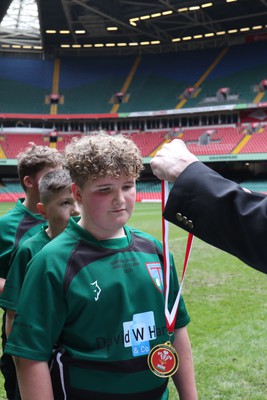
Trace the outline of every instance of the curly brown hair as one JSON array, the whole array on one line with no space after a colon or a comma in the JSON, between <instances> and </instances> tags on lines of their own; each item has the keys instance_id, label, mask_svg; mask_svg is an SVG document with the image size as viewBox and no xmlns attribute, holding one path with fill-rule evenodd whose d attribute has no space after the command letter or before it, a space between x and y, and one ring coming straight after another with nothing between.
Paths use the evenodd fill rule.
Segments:
<instances>
[{"instance_id":1,"label":"curly brown hair","mask_svg":"<svg viewBox=\"0 0 267 400\"><path fill-rule=\"evenodd\" d=\"M89 178L94 180L108 176L118 178L123 174L129 177L138 178L143 168L142 157L139 149L135 143L130 139L122 135L112 136L102 131L89 134L79 139L73 138L71 143L65 147L65 153L66 167L70 172L71 178L78 186L82 187Z\"/></svg>"}]
</instances>

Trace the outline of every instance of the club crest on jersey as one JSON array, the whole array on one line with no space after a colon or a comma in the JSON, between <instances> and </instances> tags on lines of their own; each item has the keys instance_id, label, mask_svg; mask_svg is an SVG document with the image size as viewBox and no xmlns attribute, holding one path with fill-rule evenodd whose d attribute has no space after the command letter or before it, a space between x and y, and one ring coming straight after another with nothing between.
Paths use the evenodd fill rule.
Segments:
<instances>
[{"instance_id":1,"label":"club crest on jersey","mask_svg":"<svg viewBox=\"0 0 267 400\"><path fill-rule=\"evenodd\" d=\"M148 262L150 263L146 263L146 267L153 282L157 289L161 292L163 292L163 277L162 270L160 262Z\"/></svg>"},{"instance_id":2,"label":"club crest on jersey","mask_svg":"<svg viewBox=\"0 0 267 400\"><path fill-rule=\"evenodd\" d=\"M97 281L96 279L96 281L90 284L91 285L94 287L93 291L95 294L95 298L94 296L95 301L98 301L101 291L101 289L98 284Z\"/></svg>"}]
</instances>

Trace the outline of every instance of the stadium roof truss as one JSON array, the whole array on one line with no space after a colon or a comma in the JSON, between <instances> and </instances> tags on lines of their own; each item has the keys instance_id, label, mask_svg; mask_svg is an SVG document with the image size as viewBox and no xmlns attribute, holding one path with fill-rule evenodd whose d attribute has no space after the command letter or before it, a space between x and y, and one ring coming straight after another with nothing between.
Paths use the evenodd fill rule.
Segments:
<instances>
[{"instance_id":1,"label":"stadium roof truss","mask_svg":"<svg viewBox=\"0 0 267 400\"><path fill-rule=\"evenodd\" d=\"M142 1L120 0L1 0L0 7L0 51L38 51L45 54L56 55L64 54L79 55L83 53L115 52L125 54L148 52L152 53L208 47L219 46L242 42L245 36L267 35L267 0L161 0L148 0Z\"/></svg>"},{"instance_id":2,"label":"stadium roof truss","mask_svg":"<svg viewBox=\"0 0 267 400\"><path fill-rule=\"evenodd\" d=\"M14 49L17 48L31 49L33 47L41 49L41 38L38 14L37 5L35 0L16 0L12 1L8 0L6 3L7 8L0 9L0 16L1 20L0 29L0 36L1 46L8 49L13 46Z\"/></svg>"}]
</instances>

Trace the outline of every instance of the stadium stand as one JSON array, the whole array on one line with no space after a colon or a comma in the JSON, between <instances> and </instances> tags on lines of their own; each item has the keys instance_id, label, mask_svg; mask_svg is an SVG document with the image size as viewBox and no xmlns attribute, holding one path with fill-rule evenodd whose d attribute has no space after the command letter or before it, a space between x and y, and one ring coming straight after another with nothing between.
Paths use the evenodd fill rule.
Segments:
<instances>
[{"instance_id":1,"label":"stadium stand","mask_svg":"<svg viewBox=\"0 0 267 400\"><path fill-rule=\"evenodd\" d=\"M215 126L180 128L177 133L169 137L169 130L163 129L159 130L137 131L130 132L126 131L121 133L126 134L137 144L141 151L143 157L152 157L155 153L165 142L177 137L181 138L187 145L190 150L197 155L230 154L234 152L242 154L257 153L263 153L267 152L267 124L260 131L247 136L245 129L235 125ZM3 135L0 144L4 152L0 154L0 158L15 159L17 154L31 142L41 145L51 146L49 135L45 134L16 134L8 133ZM70 141L74 137L79 137L83 134L79 132L68 133L60 132L57 139L55 146L61 152ZM201 143L201 139L203 135L207 135L207 143ZM248 139L243 146L238 147L244 138Z\"/></svg>"},{"instance_id":2,"label":"stadium stand","mask_svg":"<svg viewBox=\"0 0 267 400\"><path fill-rule=\"evenodd\" d=\"M66 57L61 57L58 64L59 84L59 92L63 99L57 110L58 114L99 113L111 112L113 105L114 94L121 92L122 88L127 88L127 97L116 106L122 112L147 111L173 109L177 107L188 87L199 89L181 105L185 107L198 107L202 105L252 103L257 96L260 84L266 77L267 58L264 41L244 45L238 45L230 47L227 51L220 49L196 50L189 52L143 55L129 79L129 74L137 58L133 56L126 56L81 57L78 64L76 58ZM0 97L1 111L11 113L49 113L50 105L45 100L51 93L53 85L53 68L57 61L47 60L2 57L0 67L0 80L1 90ZM221 89L229 89L229 94L218 100L217 92Z\"/></svg>"},{"instance_id":3,"label":"stadium stand","mask_svg":"<svg viewBox=\"0 0 267 400\"><path fill-rule=\"evenodd\" d=\"M211 51L205 51L205 57L201 56L201 51L197 51L167 54L145 55L142 59L130 88L130 98L129 102L120 106L121 112L168 109L173 109L179 101L179 97L187 86L198 80L200 75L202 75L221 51L217 49L211 49Z\"/></svg>"},{"instance_id":4,"label":"stadium stand","mask_svg":"<svg viewBox=\"0 0 267 400\"><path fill-rule=\"evenodd\" d=\"M235 148L243 137L243 135L238 128L231 126L219 127L215 126L213 127L199 128L185 129L182 138L188 146L189 150L198 155L223 154L229 154L233 152ZM210 138L209 143L202 145L198 142L201 135L206 132L207 132Z\"/></svg>"},{"instance_id":5,"label":"stadium stand","mask_svg":"<svg viewBox=\"0 0 267 400\"><path fill-rule=\"evenodd\" d=\"M147 157L165 141L165 138L168 131L166 130L161 130L159 131L149 131L137 133L131 133L129 136L137 145L140 149L143 157Z\"/></svg>"},{"instance_id":6,"label":"stadium stand","mask_svg":"<svg viewBox=\"0 0 267 400\"><path fill-rule=\"evenodd\" d=\"M196 85L203 76L204 78L198 93L187 100L186 107L192 107L202 105L249 102L253 102L256 95L256 86L265 75L267 60L264 43L246 44L246 52L244 52L244 45L233 46L224 52L220 49L197 50L189 52L180 52L169 54L146 55L142 57L128 88L128 94L127 101L122 101L119 105L120 112L125 112L170 109L175 108L181 99L186 88ZM107 57L81 58L78 63L73 58L61 58L60 81L60 91L64 96L64 104L59 107L59 113L82 113L109 112L112 108L110 103L113 95L121 90L135 61L135 57ZM219 89L225 87L230 89L228 99L219 100L216 95ZM107 64L110 70L105 69Z\"/></svg>"},{"instance_id":7,"label":"stadium stand","mask_svg":"<svg viewBox=\"0 0 267 400\"><path fill-rule=\"evenodd\" d=\"M0 202L13 202L17 201L19 197L24 197L24 192L19 182L17 182L14 180L3 179L0 183Z\"/></svg>"},{"instance_id":8,"label":"stadium stand","mask_svg":"<svg viewBox=\"0 0 267 400\"><path fill-rule=\"evenodd\" d=\"M15 159L18 153L23 149L28 146L29 142L33 142L37 145L46 145L52 147L56 147L60 151L62 151L67 143L69 143L73 137L80 137L82 133L77 133L61 133L60 134L55 143L50 143L50 138L48 134L23 134L7 133L3 135L0 142L0 159L2 158ZM2 148L2 154L1 152Z\"/></svg>"},{"instance_id":9,"label":"stadium stand","mask_svg":"<svg viewBox=\"0 0 267 400\"><path fill-rule=\"evenodd\" d=\"M4 135L6 139L1 141L1 145L6 156L6 158L11 159L15 159L17 154L26 147L30 143L28 142L33 142L37 145L42 145L44 144L43 137L42 135L32 134L14 134L8 133Z\"/></svg>"},{"instance_id":10,"label":"stadium stand","mask_svg":"<svg viewBox=\"0 0 267 400\"><path fill-rule=\"evenodd\" d=\"M44 103L45 95L50 93L52 84L53 66L53 62L50 60L31 59L14 57L6 57L2 55L1 57L0 70L0 85L1 89L0 96L0 102L1 112L8 113L45 113L49 112L49 107Z\"/></svg>"},{"instance_id":11,"label":"stadium stand","mask_svg":"<svg viewBox=\"0 0 267 400\"><path fill-rule=\"evenodd\" d=\"M254 134L250 135L250 139L244 146L240 151L240 153L244 154L245 153L266 153L267 151L267 126L265 126L262 132L252 133Z\"/></svg>"},{"instance_id":12,"label":"stadium stand","mask_svg":"<svg viewBox=\"0 0 267 400\"><path fill-rule=\"evenodd\" d=\"M129 113L140 113L146 115L142 128L127 132L140 148L144 158L152 157L161 146L175 137L181 137L192 152L199 156L238 154L242 155L267 153L267 133L264 104L251 112L243 113L243 120L238 112L239 103L251 103L264 100L266 95L267 69L267 54L265 50L265 42L257 42L223 48L217 48L161 54L150 54L123 56L84 56L79 58L63 57L56 59L31 59L2 56L0 67L0 110L3 114L1 123L5 123L5 113L54 114L62 115L68 121L69 115L119 112L116 116L119 120L113 132L121 131ZM27 146L30 141L56 147L61 152L73 136L80 136L79 129L87 124L83 120L72 125L67 122L58 133L57 139L52 143L49 134L25 134L0 133L0 158L5 166L5 159L15 159L18 152ZM236 119L223 119L226 113L221 115L216 122L206 114L205 119L200 122L206 126L195 126L194 107L199 111L199 106L218 106L232 103L236 104ZM146 129L169 126L164 123L167 113L163 110L172 110L184 107L188 116L187 124L184 117L173 116L172 129ZM55 109L45 100L52 95L55 84L53 79L56 65L58 73L57 77L59 102ZM139 199L144 198L148 200L157 198L159 192L142 188L138 192ZM263 124L261 130L249 132L244 126L244 121L247 125L259 123ZM154 110L163 118L158 125L153 124ZM94 126L105 126L105 121L98 124L98 116ZM220 121L228 122L228 125L219 125ZM218 90L223 95L220 99L217 94ZM70 127L74 132L67 132ZM51 122L51 127L57 123ZM230 121L236 124L229 125Z\"/></svg>"},{"instance_id":13,"label":"stadium stand","mask_svg":"<svg viewBox=\"0 0 267 400\"><path fill-rule=\"evenodd\" d=\"M203 83L201 93L195 98L190 98L187 103L186 107L193 107L201 105L227 104L252 103L257 93L257 86L262 79L266 76L267 56L264 42L246 44L244 50L244 45L238 45L230 47L220 62L211 72ZM230 93L228 98L219 100L217 97L217 91L221 88L230 88Z\"/></svg>"},{"instance_id":14,"label":"stadium stand","mask_svg":"<svg viewBox=\"0 0 267 400\"><path fill-rule=\"evenodd\" d=\"M104 113L109 112L112 107L111 99L116 92L120 91L135 59L133 56L127 57L102 57L88 57L80 58L78 63L75 58L61 57L60 79L59 83L60 91L64 96L64 104L59 107L59 113Z\"/></svg>"},{"instance_id":15,"label":"stadium stand","mask_svg":"<svg viewBox=\"0 0 267 400\"><path fill-rule=\"evenodd\" d=\"M79 137L82 135L79 133L68 134L60 133L57 142L56 147L59 151L63 151L66 145L71 141L73 137Z\"/></svg>"},{"instance_id":16,"label":"stadium stand","mask_svg":"<svg viewBox=\"0 0 267 400\"><path fill-rule=\"evenodd\" d=\"M145 182L138 181L136 186L137 188L137 192L136 201L141 202L139 201L145 202L149 202L151 201L156 202L161 200L161 186L159 182L151 181L143 181Z\"/></svg>"},{"instance_id":17,"label":"stadium stand","mask_svg":"<svg viewBox=\"0 0 267 400\"><path fill-rule=\"evenodd\" d=\"M176 136L182 138L185 142L190 150L198 156L207 155L233 154L237 148L240 154L259 153L267 153L267 125L261 125L261 129L251 134L246 134L247 130L243 127L234 125L222 126L212 126L201 127L192 128L181 128L172 131L173 137L169 137L169 130L164 129L160 130L138 131L128 132L122 132L132 138L141 150L143 157L150 157L167 141L171 140ZM49 134L17 134L7 133L2 135L0 143L4 151L7 158L12 159L16 158L17 153L28 145L29 142L51 146ZM137 201L159 201L161 194L160 183L153 181L146 180L138 182L137 189ZM14 201L21 196L23 192L18 182L10 181L12 182L5 181L0 187L0 201ZM62 151L72 138L82 136L79 132L68 133L64 132L58 132L57 140L55 144L58 150ZM250 181L248 185L244 181L244 186L253 190L267 192L266 181L262 181L254 185ZM201 144L200 138L204 135L208 136L209 140L208 144ZM239 145L245 137L248 139L244 145L239 148ZM114 132L109 133L114 135Z\"/></svg>"}]
</instances>

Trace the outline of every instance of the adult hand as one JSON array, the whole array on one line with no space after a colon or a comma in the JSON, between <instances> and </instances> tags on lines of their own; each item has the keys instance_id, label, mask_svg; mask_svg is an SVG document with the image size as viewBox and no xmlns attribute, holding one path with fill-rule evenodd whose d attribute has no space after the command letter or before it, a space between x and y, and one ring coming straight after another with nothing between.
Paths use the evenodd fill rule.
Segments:
<instances>
[{"instance_id":1,"label":"adult hand","mask_svg":"<svg viewBox=\"0 0 267 400\"><path fill-rule=\"evenodd\" d=\"M196 156L189 151L183 141L179 139L174 139L174 140L166 144L158 151L154 157L150 162L151 167L154 175L156 175L159 179L168 181L174 183L179 176L189 165L198 160Z\"/></svg>"}]
</instances>

